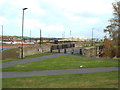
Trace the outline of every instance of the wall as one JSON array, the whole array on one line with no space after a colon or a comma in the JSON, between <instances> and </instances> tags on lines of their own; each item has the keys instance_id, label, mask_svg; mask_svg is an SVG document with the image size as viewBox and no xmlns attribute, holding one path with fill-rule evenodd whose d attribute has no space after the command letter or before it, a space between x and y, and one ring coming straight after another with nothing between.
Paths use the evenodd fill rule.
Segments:
<instances>
[{"instance_id":1,"label":"wall","mask_svg":"<svg viewBox=\"0 0 120 90\"><path fill-rule=\"evenodd\" d=\"M24 47L23 50L23 54L24 58L26 56L28 56L41 53L38 47L32 46L26 46L28 47ZM20 51L21 53L21 50ZM21 54L20 53L20 55L21 55Z\"/></svg>"},{"instance_id":2,"label":"wall","mask_svg":"<svg viewBox=\"0 0 120 90\"><path fill-rule=\"evenodd\" d=\"M19 58L20 53L19 52L19 48L14 48L12 49L7 50L3 51L2 52L2 59L5 60L3 59L15 58Z\"/></svg>"},{"instance_id":3,"label":"wall","mask_svg":"<svg viewBox=\"0 0 120 90\"><path fill-rule=\"evenodd\" d=\"M99 55L99 47L95 46L92 47L84 48L83 53L85 54L82 54L86 57L95 57Z\"/></svg>"}]
</instances>

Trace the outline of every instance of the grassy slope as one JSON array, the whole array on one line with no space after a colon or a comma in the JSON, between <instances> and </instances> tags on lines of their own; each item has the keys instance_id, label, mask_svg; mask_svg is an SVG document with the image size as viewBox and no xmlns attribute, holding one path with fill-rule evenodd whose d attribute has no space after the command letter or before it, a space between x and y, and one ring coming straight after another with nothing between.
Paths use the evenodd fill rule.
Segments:
<instances>
[{"instance_id":1,"label":"grassy slope","mask_svg":"<svg viewBox=\"0 0 120 90\"><path fill-rule=\"evenodd\" d=\"M110 72L105 72L89 73L77 74L61 75L57 75L45 76L29 77L13 78L3 78L3 88L118 88L118 72L116 71L108 71Z\"/></svg>"},{"instance_id":2,"label":"grassy slope","mask_svg":"<svg viewBox=\"0 0 120 90\"><path fill-rule=\"evenodd\" d=\"M3 71L25 71L40 70L48 70L63 69L69 69L80 68L80 64L81 65L85 68L92 67L107 67L118 66L118 62L116 61L111 61L99 60L93 59L83 58L71 56L60 56L60 57L49 59L41 61L33 62L25 64L17 65L10 67L3 68Z\"/></svg>"}]
</instances>

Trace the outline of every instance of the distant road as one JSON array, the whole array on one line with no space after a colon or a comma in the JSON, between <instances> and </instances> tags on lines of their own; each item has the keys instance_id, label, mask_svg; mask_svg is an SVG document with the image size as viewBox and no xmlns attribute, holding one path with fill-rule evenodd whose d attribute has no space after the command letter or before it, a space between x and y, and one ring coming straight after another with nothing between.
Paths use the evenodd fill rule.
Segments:
<instances>
[{"instance_id":1,"label":"distant road","mask_svg":"<svg viewBox=\"0 0 120 90\"><path fill-rule=\"evenodd\" d=\"M3 45L3 51L9 49L21 47L21 44L6 44L8 45ZM2 45L0 45L0 51L2 51ZM28 46L30 44L24 44L24 46Z\"/></svg>"},{"instance_id":2,"label":"distant road","mask_svg":"<svg viewBox=\"0 0 120 90\"><path fill-rule=\"evenodd\" d=\"M19 47L14 47L16 46L12 47L3 47L3 51L8 49L17 48ZM0 47L0 51L2 51L2 47Z\"/></svg>"}]
</instances>

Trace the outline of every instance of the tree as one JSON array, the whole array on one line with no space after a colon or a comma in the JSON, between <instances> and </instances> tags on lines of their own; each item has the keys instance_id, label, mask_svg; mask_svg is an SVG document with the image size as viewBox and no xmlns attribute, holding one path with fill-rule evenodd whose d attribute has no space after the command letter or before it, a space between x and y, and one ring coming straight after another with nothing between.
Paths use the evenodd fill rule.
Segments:
<instances>
[{"instance_id":1,"label":"tree","mask_svg":"<svg viewBox=\"0 0 120 90\"><path fill-rule=\"evenodd\" d=\"M107 26L105 30L104 28L104 32L109 32L109 35L111 39L112 40L110 44L111 44L111 48L110 51L112 56L115 57L113 56L120 57L120 0L118 3L117 1L114 3L112 3L113 8L114 12L113 10L113 15L114 17L109 20L110 24L110 25ZM114 56L112 53L114 49L115 54L114 52Z\"/></svg>"}]
</instances>

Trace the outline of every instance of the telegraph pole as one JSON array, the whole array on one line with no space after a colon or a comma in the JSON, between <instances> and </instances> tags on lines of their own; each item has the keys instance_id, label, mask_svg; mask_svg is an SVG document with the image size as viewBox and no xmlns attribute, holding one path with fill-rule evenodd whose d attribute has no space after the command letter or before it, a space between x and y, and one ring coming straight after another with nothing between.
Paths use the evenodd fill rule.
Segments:
<instances>
[{"instance_id":1,"label":"telegraph pole","mask_svg":"<svg viewBox=\"0 0 120 90\"><path fill-rule=\"evenodd\" d=\"M31 29L30 31L30 43L31 41Z\"/></svg>"},{"instance_id":2,"label":"telegraph pole","mask_svg":"<svg viewBox=\"0 0 120 90\"><path fill-rule=\"evenodd\" d=\"M70 37L71 35L71 29L70 31Z\"/></svg>"},{"instance_id":3,"label":"telegraph pole","mask_svg":"<svg viewBox=\"0 0 120 90\"><path fill-rule=\"evenodd\" d=\"M71 40L71 29L70 31L70 42Z\"/></svg>"},{"instance_id":4,"label":"telegraph pole","mask_svg":"<svg viewBox=\"0 0 120 90\"><path fill-rule=\"evenodd\" d=\"M92 28L92 47L93 45L93 29L95 28Z\"/></svg>"},{"instance_id":5,"label":"telegraph pole","mask_svg":"<svg viewBox=\"0 0 120 90\"><path fill-rule=\"evenodd\" d=\"M64 44L65 42L65 30L64 32Z\"/></svg>"},{"instance_id":6,"label":"telegraph pole","mask_svg":"<svg viewBox=\"0 0 120 90\"><path fill-rule=\"evenodd\" d=\"M41 28L40 30L40 49L41 47L42 42L41 33Z\"/></svg>"},{"instance_id":7,"label":"telegraph pole","mask_svg":"<svg viewBox=\"0 0 120 90\"><path fill-rule=\"evenodd\" d=\"M65 37L65 30L64 32L64 39Z\"/></svg>"}]
</instances>

